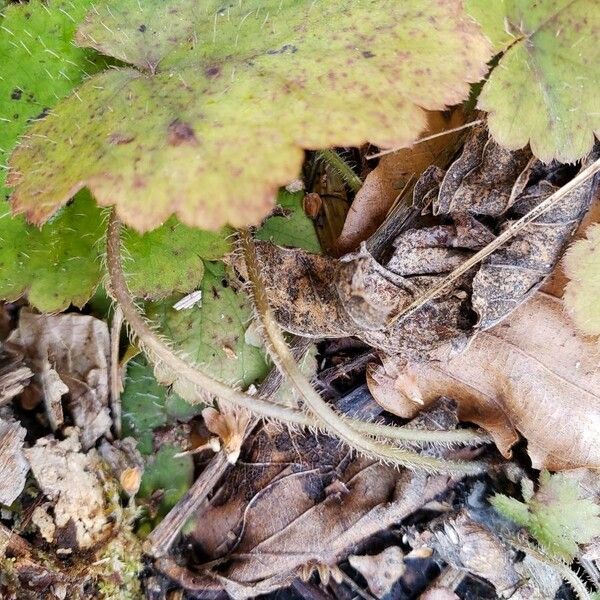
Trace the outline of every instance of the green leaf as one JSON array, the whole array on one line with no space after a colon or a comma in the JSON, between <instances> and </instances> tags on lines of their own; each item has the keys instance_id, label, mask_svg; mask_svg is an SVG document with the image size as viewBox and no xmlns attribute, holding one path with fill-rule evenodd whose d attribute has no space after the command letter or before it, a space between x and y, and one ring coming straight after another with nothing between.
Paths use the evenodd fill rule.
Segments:
<instances>
[{"instance_id":1,"label":"green leaf","mask_svg":"<svg viewBox=\"0 0 600 600\"><path fill-rule=\"evenodd\" d=\"M156 490L162 490L164 494L158 511L160 516L164 516L182 497L192 484L194 471L193 460L191 456L175 457L176 453L181 453L181 449L174 446L164 445L155 456L147 458L144 472L137 497L148 500Z\"/></svg>"},{"instance_id":2,"label":"green leaf","mask_svg":"<svg viewBox=\"0 0 600 600\"><path fill-rule=\"evenodd\" d=\"M187 420L200 413L204 405L199 404L193 405L187 403L175 393L157 382L151 368L144 357L140 356L130 361L127 367L127 376L124 390L121 396L123 435L132 437L137 440L139 452L146 455L153 454L153 430L175 420Z\"/></svg>"},{"instance_id":3,"label":"green leaf","mask_svg":"<svg viewBox=\"0 0 600 600\"><path fill-rule=\"evenodd\" d=\"M529 509L527 504L519 501L514 498L501 494L495 494L490 500L490 502L494 508L506 518L522 526L528 526L530 519Z\"/></svg>"},{"instance_id":4,"label":"green leaf","mask_svg":"<svg viewBox=\"0 0 600 600\"><path fill-rule=\"evenodd\" d=\"M282 188L278 195L278 203L285 215L281 216L273 216L268 218L256 233L256 239L273 242L283 246L296 247L315 253L321 253L321 246L313 223L305 214L302 203L304 192L291 193Z\"/></svg>"},{"instance_id":5,"label":"green leaf","mask_svg":"<svg viewBox=\"0 0 600 600\"><path fill-rule=\"evenodd\" d=\"M535 155L545 161L556 159L562 162L572 162L586 155L592 148L595 134L600 134L600 46L597 42L600 32L600 13L596 0L543 0L535 3L530 0L466 0L467 11L476 18L493 43L495 52L504 53L481 91L478 107L488 112L488 125L495 139L509 149L521 148L529 142Z\"/></svg>"},{"instance_id":6,"label":"green leaf","mask_svg":"<svg viewBox=\"0 0 600 600\"><path fill-rule=\"evenodd\" d=\"M562 474L553 474L543 471L540 476L539 489L529 501L524 503L502 495L496 495L491 500L492 504L503 515L521 525L526 526L530 533L546 551L568 562L574 558L578 551L578 544L588 543L593 537L600 535L600 507L591 500L582 497L580 488L577 482Z\"/></svg>"},{"instance_id":7,"label":"green leaf","mask_svg":"<svg viewBox=\"0 0 600 600\"><path fill-rule=\"evenodd\" d=\"M64 310L71 304L81 307L89 300L100 280L102 269L103 238L105 231L101 213L87 192L80 192L72 204L64 208L56 218L39 229L26 223L23 217L11 217L8 205L3 201L3 213L0 217L0 299L15 300L27 292L30 303L41 311L54 312Z\"/></svg>"},{"instance_id":8,"label":"green leaf","mask_svg":"<svg viewBox=\"0 0 600 600\"><path fill-rule=\"evenodd\" d=\"M174 213L188 225L214 230L227 223L238 226L258 222L272 208L278 187L297 177L305 148L324 148L337 145L359 145L368 140L382 147L410 142L426 127L425 109L442 109L466 98L469 85L484 75L490 48L474 22L464 14L460 0L424 4L422 0L381 0L375 3L355 0L248 0L226 4L219 0L112 0L96 5L79 31L78 41L130 64L131 68L112 69L85 82L74 95L62 102L50 116L32 126L31 134L11 156L12 204L37 224L47 219L81 186L88 185L100 205L115 205L123 221L140 231L152 230Z\"/></svg>"},{"instance_id":9,"label":"green leaf","mask_svg":"<svg viewBox=\"0 0 600 600\"><path fill-rule=\"evenodd\" d=\"M0 138L0 198L8 198L8 190L5 186L6 168L8 157L19 137L34 120L43 116L84 80L86 76L97 72L106 66L106 61L95 52L77 47L72 43L76 27L92 5L92 0L31 0L26 3L14 3L0 9L5 18L0 18L2 29L0 36L0 120L2 134ZM38 163L37 158L29 168Z\"/></svg>"},{"instance_id":10,"label":"green leaf","mask_svg":"<svg viewBox=\"0 0 600 600\"><path fill-rule=\"evenodd\" d=\"M600 277L600 225L590 226L586 233L587 239L578 241L569 248L563 260L563 264L566 274L570 280L566 287L564 298L565 305L575 324L581 331L587 334L596 336L600 335Z\"/></svg>"},{"instance_id":11,"label":"green leaf","mask_svg":"<svg viewBox=\"0 0 600 600\"><path fill-rule=\"evenodd\" d=\"M128 285L133 295L138 297L158 299L177 292L185 293L196 288L202 280L204 270L203 259L210 260L218 259L232 249L228 237L231 231L213 232L189 228L181 223L176 218L171 218L161 227L151 232L141 235L129 229L125 230L123 237L124 256L129 259L124 262Z\"/></svg>"},{"instance_id":12,"label":"green leaf","mask_svg":"<svg viewBox=\"0 0 600 600\"><path fill-rule=\"evenodd\" d=\"M147 315L158 327L161 333L171 341L174 347L191 361L221 381L245 388L266 376L268 369L263 353L260 349L245 342L245 333L251 320L251 309L245 293L238 293L232 288L225 266L218 262L213 263L207 262L205 266L205 273L201 286L202 297L201 306L179 311L172 309L173 300L148 305Z\"/></svg>"}]
</instances>

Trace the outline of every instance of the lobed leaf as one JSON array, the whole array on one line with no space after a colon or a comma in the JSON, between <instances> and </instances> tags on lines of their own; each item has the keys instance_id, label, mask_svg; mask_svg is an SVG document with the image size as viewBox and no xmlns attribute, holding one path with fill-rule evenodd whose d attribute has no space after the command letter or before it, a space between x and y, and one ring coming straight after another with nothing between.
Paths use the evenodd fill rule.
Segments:
<instances>
[{"instance_id":1,"label":"lobed leaf","mask_svg":"<svg viewBox=\"0 0 600 600\"><path fill-rule=\"evenodd\" d=\"M268 369L262 350L245 342L245 333L250 323L252 314L249 302L244 294L238 294L231 286L224 263L205 263L205 273L201 285L202 299L201 306L186 310L177 311L172 308L173 301L166 301L149 305L147 313L150 319L156 323L164 335L190 360L221 381L245 388L266 376ZM178 390L183 396L186 392Z\"/></svg>"},{"instance_id":2,"label":"lobed leaf","mask_svg":"<svg viewBox=\"0 0 600 600\"><path fill-rule=\"evenodd\" d=\"M123 437L131 436L138 441L137 447L142 454L147 455L153 453L153 431L157 428L165 425L171 420L186 420L200 413L202 409L202 405L192 405L187 403L176 394L167 388L158 384L151 368L143 357L132 359L127 368L127 377L124 390L121 396L123 423Z\"/></svg>"},{"instance_id":3,"label":"lobed leaf","mask_svg":"<svg viewBox=\"0 0 600 600\"><path fill-rule=\"evenodd\" d=\"M313 223L305 214L302 203L304 192L291 193L283 188L279 192L277 201L283 215L276 214L266 219L261 228L256 231L255 239L273 242L279 245L300 248L313 253L321 253L321 246Z\"/></svg>"},{"instance_id":4,"label":"lobed leaf","mask_svg":"<svg viewBox=\"0 0 600 600\"><path fill-rule=\"evenodd\" d=\"M158 510L159 516L164 516L179 500L189 488L193 481L194 466L193 459L190 455L178 457L174 456L182 451L177 446L165 445L153 457L146 457L146 463L138 494L138 498L151 500L154 493L159 490L163 492Z\"/></svg>"},{"instance_id":5,"label":"lobed leaf","mask_svg":"<svg viewBox=\"0 0 600 600\"><path fill-rule=\"evenodd\" d=\"M78 193L73 203L63 209L56 218L39 229L26 223L24 217L11 217L8 205L4 202L4 213L0 218L0 298L9 301L15 300L27 292L30 303L43 312L57 312L65 309L71 304L81 307L89 300L101 279L103 248L101 242L106 229L101 217L101 212L87 191Z\"/></svg>"},{"instance_id":6,"label":"lobed leaf","mask_svg":"<svg viewBox=\"0 0 600 600\"><path fill-rule=\"evenodd\" d=\"M78 35L79 43L93 47L138 68L113 69L89 80L42 122L36 123L12 157L10 183L15 186L12 206L37 224L45 221L82 186L88 185L101 205L115 204L120 218L142 232L156 227L174 213L186 224L215 230L227 223L238 226L257 222L272 208L277 188L297 176L305 148L360 144L367 140L384 147L411 142L426 125L424 109L440 109L463 100L468 95L468 82L477 81L484 73L490 48L476 26L463 12L460 0L431 4L417 0L372 2L343 0L247 0L227 6L216 0L199 3L188 0L149 1L141 4L136 0L109 0L90 12Z\"/></svg>"},{"instance_id":7,"label":"lobed leaf","mask_svg":"<svg viewBox=\"0 0 600 600\"><path fill-rule=\"evenodd\" d=\"M551 474L547 471L542 471L540 478L540 487L531 499L524 503L500 494L496 495L490 500L494 507L506 517L528 528L530 532L546 550L568 562L572 560L578 551L578 544L587 542L600 533L600 507L591 500L583 497L578 483L563 474Z\"/></svg>"},{"instance_id":8,"label":"lobed leaf","mask_svg":"<svg viewBox=\"0 0 600 600\"><path fill-rule=\"evenodd\" d=\"M214 232L194 229L184 225L172 216L164 225L153 231L141 235L130 229L125 230L123 237L124 256L130 259L126 264L128 286L135 297L158 299L177 292L186 293L196 288L201 282L204 271L203 260L215 260L220 258L232 248L228 240L229 231Z\"/></svg>"},{"instance_id":9,"label":"lobed leaf","mask_svg":"<svg viewBox=\"0 0 600 600\"><path fill-rule=\"evenodd\" d=\"M4 8L4 2L0 2L0 21L2 28L0 40L0 198L8 197L8 190L5 186L6 171L8 158L18 139L32 122L43 117L89 75L97 72L106 66L106 60L93 51L75 46L72 42L76 27L92 5L92 0L31 0L30 2L9 4Z\"/></svg>"},{"instance_id":10,"label":"lobed leaf","mask_svg":"<svg viewBox=\"0 0 600 600\"><path fill-rule=\"evenodd\" d=\"M467 11L476 18L492 42L495 50L501 57L482 90L477 106L488 112L488 126L494 137L499 143L511 149L521 148L529 143L534 154L545 162L556 159L562 162L573 162L588 154L594 144L594 135L600 134L600 100L598 94L600 83L600 46L596 43L600 33L600 14L596 0L544 0L533 3L529 0L466 0Z\"/></svg>"}]
</instances>

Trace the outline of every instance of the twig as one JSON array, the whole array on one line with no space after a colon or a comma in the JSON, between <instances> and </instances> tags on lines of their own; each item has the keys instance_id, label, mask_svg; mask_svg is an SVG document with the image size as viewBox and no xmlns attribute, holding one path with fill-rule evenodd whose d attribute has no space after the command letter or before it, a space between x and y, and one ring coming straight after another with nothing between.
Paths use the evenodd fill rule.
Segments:
<instances>
[{"instance_id":1,"label":"twig","mask_svg":"<svg viewBox=\"0 0 600 600\"><path fill-rule=\"evenodd\" d=\"M408 306L392 317L388 322L388 327L400 319L406 318L427 303L451 287L453 283L503 245L532 222L541 216L550 209L559 201L597 173L600 172L600 159L598 159L561 188L555 192L521 218L515 222L489 244L464 262L447 276L438 284L417 298Z\"/></svg>"},{"instance_id":2,"label":"twig","mask_svg":"<svg viewBox=\"0 0 600 600\"><path fill-rule=\"evenodd\" d=\"M122 415L120 398L123 384L122 375L119 359L119 351L120 335L124 319L121 308L117 305L115 309L111 325L110 336L110 390L111 408L113 420L114 433L117 438L121 438L122 428Z\"/></svg>"},{"instance_id":3,"label":"twig","mask_svg":"<svg viewBox=\"0 0 600 600\"><path fill-rule=\"evenodd\" d=\"M366 156L367 161L383 156L394 153L406 148L411 148L418 144L450 134L455 133L474 126L484 123L485 119L479 119L467 123L457 127L446 130L418 139L412 143L390 149L384 150L374 154Z\"/></svg>"}]
</instances>

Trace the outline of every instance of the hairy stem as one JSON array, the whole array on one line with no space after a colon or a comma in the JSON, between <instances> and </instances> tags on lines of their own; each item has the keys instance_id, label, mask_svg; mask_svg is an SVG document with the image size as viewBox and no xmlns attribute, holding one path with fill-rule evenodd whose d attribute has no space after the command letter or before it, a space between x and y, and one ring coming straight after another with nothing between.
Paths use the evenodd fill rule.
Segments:
<instances>
[{"instance_id":1,"label":"hairy stem","mask_svg":"<svg viewBox=\"0 0 600 600\"><path fill-rule=\"evenodd\" d=\"M277 366L296 388L308 409L321 421L326 429L333 432L351 447L363 454L383 461L413 468L420 468L436 472L478 473L482 471L482 464L473 462L447 461L401 449L369 438L354 428L350 421L342 417L324 401L301 371L290 351L270 308L264 286L261 279L259 265L253 240L248 230L241 230L239 234L241 247L243 252L255 307L264 329L264 335L267 348Z\"/></svg>"},{"instance_id":2,"label":"hairy stem","mask_svg":"<svg viewBox=\"0 0 600 600\"><path fill-rule=\"evenodd\" d=\"M553 559L540 549L527 542L521 541L513 536L507 539L513 547L524 552L540 562L546 565L558 573L563 580L567 582L572 589L579 600L591 600L591 597L585 585L572 569L566 564L560 560Z\"/></svg>"},{"instance_id":3,"label":"hairy stem","mask_svg":"<svg viewBox=\"0 0 600 600\"><path fill-rule=\"evenodd\" d=\"M258 416L305 427L318 427L318 421L301 411L272 403L264 399L240 392L208 376L180 357L153 331L136 307L127 286L121 265L120 246L120 223L113 213L110 217L107 236L107 268L109 276L109 290L122 312L125 319L153 362L158 362L168 367L173 373L215 396L248 409ZM355 420L351 421L354 427L367 434L398 440L418 443L463 444L479 444L489 442L489 437L485 434L470 430L442 431L434 431L382 425Z\"/></svg>"},{"instance_id":4,"label":"hairy stem","mask_svg":"<svg viewBox=\"0 0 600 600\"><path fill-rule=\"evenodd\" d=\"M326 149L318 152L318 157L328 164L331 168L335 170L354 193L358 192L361 188L363 184L362 180L358 176L342 157L334 150Z\"/></svg>"}]
</instances>

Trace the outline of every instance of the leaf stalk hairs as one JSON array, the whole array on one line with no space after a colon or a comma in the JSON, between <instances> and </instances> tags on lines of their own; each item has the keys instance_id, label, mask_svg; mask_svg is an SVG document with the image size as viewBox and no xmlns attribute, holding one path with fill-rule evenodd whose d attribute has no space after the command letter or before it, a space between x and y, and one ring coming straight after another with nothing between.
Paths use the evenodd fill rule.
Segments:
<instances>
[{"instance_id":1,"label":"leaf stalk hairs","mask_svg":"<svg viewBox=\"0 0 600 600\"><path fill-rule=\"evenodd\" d=\"M351 422L340 415L324 401L301 371L286 342L270 308L265 288L261 278L259 265L253 240L248 228L239 231L240 245L246 265L252 298L257 315L261 322L266 347L274 362L283 374L291 381L308 409L324 425L325 429L334 433L349 446L361 454L386 462L412 468L419 468L431 471L441 471L468 474L481 472L483 468L481 463L472 463L457 461L447 461L422 454L408 451L364 435Z\"/></svg>"},{"instance_id":2,"label":"leaf stalk hairs","mask_svg":"<svg viewBox=\"0 0 600 600\"><path fill-rule=\"evenodd\" d=\"M209 376L177 355L157 334L139 311L129 291L122 267L121 256L120 222L113 211L108 223L106 263L109 277L108 290L120 308L125 319L151 361L163 365L180 378L231 404L248 409L258 417L277 420L290 426L299 426L323 430L340 437L336 429L328 422L296 409L280 405L258 397L251 396L233 388ZM480 444L489 441L486 435L471 430L443 431L432 431L391 426L348 419L343 419L334 413L334 419L342 419L345 433L349 430L350 438L361 437L361 447L349 444L362 452L366 451L375 458L396 464L434 471L468 474L483 471L482 463L470 462L448 461L401 450L394 446L379 443L361 435L382 437L417 443L436 443L440 445L465 444ZM306 393L306 387L295 372L294 384L299 383ZM317 402L324 403L319 396ZM328 411L326 417L331 418Z\"/></svg>"}]
</instances>

